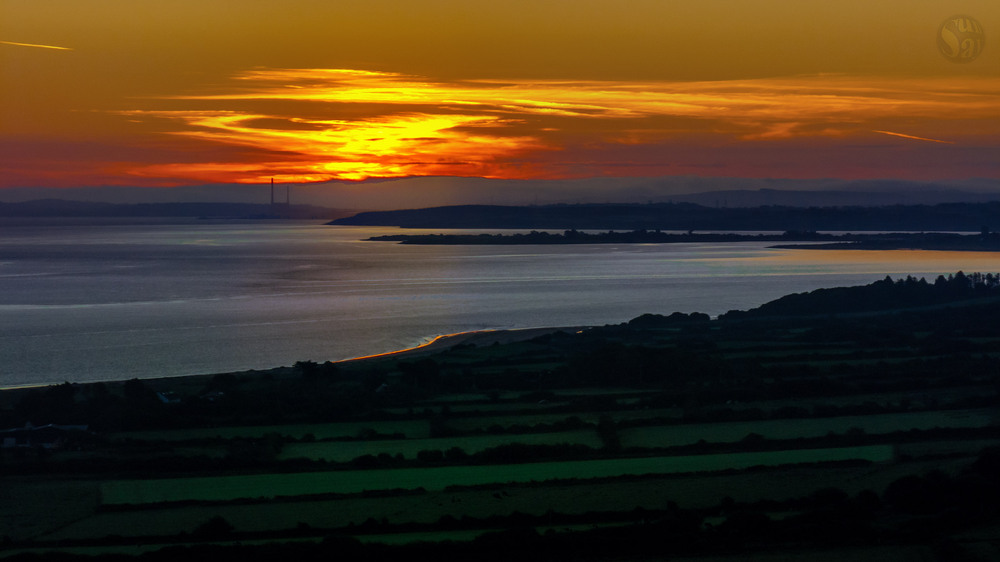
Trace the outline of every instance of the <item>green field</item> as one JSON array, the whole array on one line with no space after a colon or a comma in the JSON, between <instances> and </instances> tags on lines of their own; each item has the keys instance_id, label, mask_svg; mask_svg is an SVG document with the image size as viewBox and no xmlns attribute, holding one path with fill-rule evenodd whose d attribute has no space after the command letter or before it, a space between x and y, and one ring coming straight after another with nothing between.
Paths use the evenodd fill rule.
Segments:
<instances>
[{"instance_id":1,"label":"green field","mask_svg":"<svg viewBox=\"0 0 1000 562\"><path fill-rule=\"evenodd\" d=\"M619 430L622 446L650 448L690 445L702 441L713 443L737 442L753 432L768 439L788 439L822 437L831 433L841 434L859 430L869 434L882 434L913 429L952 428L978 428L990 425L994 417L990 410L957 410L951 411L901 413L821 418L789 419L638 427ZM603 444L594 430L577 430L576 431L503 435L483 435L460 437L300 443L288 443L283 448L279 459L304 458L337 462L347 462L364 455L399 454L413 460L421 450L446 450L456 446L471 455L490 448L510 444L547 445L574 444L600 448Z\"/></svg>"},{"instance_id":2,"label":"green field","mask_svg":"<svg viewBox=\"0 0 1000 562\"><path fill-rule=\"evenodd\" d=\"M623 447L663 447L689 445L702 440L710 443L739 441L752 432L769 439L789 439L819 437L832 433L845 433L852 430L861 430L869 434L882 434L915 429L925 430L935 428L976 428L989 426L995 417L991 410L958 410L954 411L920 412L820 418L786 419L704 424L688 424L667 426L641 427L620 430L619 434Z\"/></svg>"},{"instance_id":3,"label":"green field","mask_svg":"<svg viewBox=\"0 0 1000 562\"><path fill-rule=\"evenodd\" d=\"M340 462L346 462L364 455L378 455L384 453L392 455L401 454L408 459L416 458L418 452L425 450L446 450L456 446L469 454L477 453L489 448L513 443L554 445L559 444L577 444L597 448L603 444L594 430L578 430L576 431L493 436L491 435L419 439L297 443L291 443L284 446L278 459L304 458Z\"/></svg>"},{"instance_id":4,"label":"green field","mask_svg":"<svg viewBox=\"0 0 1000 562\"><path fill-rule=\"evenodd\" d=\"M436 401L432 404L410 408L391 408L383 411L395 415L406 415L414 409L421 412L428 411L440 414L444 405L453 413L494 413L500 415L517 415L523 412L544 411L560 406L565 406L570 403L558 400L549 403L513 402L489 403L485 402L473 403L463 403L453 404Z\"/></svg>"},{"instance_id":5,"label":"green field","mask_svg":"<svg viewBox=\"0 0 1000 562\"><path fill-rule=\"evenodd\" d=\"M902 475L933 470L959 471L964 460L943 461L934 460L880 463L866 466L823 466L803 465L778 467L760 471L739 471L582 481L570 484L503 485L413 494L393 494L375 497L356 495L338 498L303 498L284 501L240 503L207 503L200 505L139 506L135 509L107 510L69 518L45 536L51 540L75 540L112 533L127 534L167 535L188 532L211 517L222 516L240 531L257 532L294 528L302 521L316 528L335 528L361 523L369 518L386 519L394 523L433 523L443 515L485 517L519 512L540 515L551 509L564 513L582 514L587 512L613 510L628 511L640 506L647 509L660 509L670 500L687 508L708 508L727 496L746 503L766 499L781 500L805 496L834 482L851 495L865 489L879 490ZM503 492L500 500L493 494Z\"/></svg>"},{"instance_id":6,"label":"green field","mask_svg":"<svg viewBox=\"0 0 1000 562\"><path fill-rule=\"evenodd\" d=\"M449 486L471 486L498 483L613 477L628 475L659 474L712 471L762 466L860 459L878 462L892 460L893 448L890 444L858 447L792 450L785 451L639 458L481 466L449 466L437 468L425 468L249 475L214 477L108 481L101 484L101 498L105 505L154 503L188 501L220 501L331 493L357 493L365 491L396 489L412 489L441 490Z\"/></svg>"},{"instance_id":7,"label":"green field","mask_svg":"<svg viewBox=\"0 0 1000 562\"><path fill-rule=\"evenodd\" d=\"M569 417L578 418L586 423L596 424L604 416L609 416L616 421L656 418L679 418L682 412L680 408L664 408L660 409L626 410L582 412L569 414L565 413L506 415L494 415L470 417L466 418L458 417L448 420L448 426L465 431L485 430L493 426L510 427L515 425L522 426L531 426L541 424L553 424L563 422Z\"/></svg>"},{"instance_id":8,"label":"green field","mask_svg":"<svg viewBox=\"0 0 1000 562\"><path fill-rule=\"evenodd\" d=\"M110 439L117 440L133 439L147 441L179 441L195 439L212 439L253 438L271 434L277 434L298 439L311 434L317 439L355 438L362 430L373 430L381 434L401 433L408 438L424 438L429 436L429 426L427 422L403 420L399 421L387 420L374 421L276 425L253 425L211 428L199 428L168 430L119 432L108 435Z\"/></svg>"}]
</instances>

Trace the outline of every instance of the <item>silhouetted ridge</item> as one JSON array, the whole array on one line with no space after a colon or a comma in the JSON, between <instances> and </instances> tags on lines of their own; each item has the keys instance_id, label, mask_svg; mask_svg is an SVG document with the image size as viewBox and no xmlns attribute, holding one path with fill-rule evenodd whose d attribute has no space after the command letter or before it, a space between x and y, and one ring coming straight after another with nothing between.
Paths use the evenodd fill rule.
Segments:
<instances>
[{"instance_id":1,"label":"silhouetted ridge","mask_svg":"<svg viewBox=\"0 0 1000 562\"><path fill-rule=\"evenodd\" d=\"M807 293L790 294L748 311L730 311L719 318L818 315L877 311L938 305L985 297L1000 297L1000 274L975 273L967 275L960 271L946 277L940 276L931 284L923 278L917 279L911 276L894 281L888 275L882 280L863 286L818 289Z\"/></svg>"},{"instance_id":2,"label":"silhouetted ridge","mask_svg":"<svg viewBox=\"0 0 1000 562\"><path fill-rule=\"evenodd\" d=\"M514 206L462 205L409 210L364 212L354 216L335 220L329 224L342 225L396 226L412 228L609 228L625 229L664 216L677 216L703 208L699 205L683 203L684 204L640 205L582 205Z\"/></svg>"},{"instance_id":3,"label":"silhouetted ridge","mask_svg":"<svg viewBox=\"0 0 1000 562\"><path fill-rule=\"evenodd\" d=\"M518 206L496 206L470 205L391 211L366 212L333 221L332 225L383 226L397 226L407 228L475 228L629 230L734 230L815 231L822 230L861 231L979 231L983 228L996 229L1000 212L1000 202L983 203L953 203L934 205L899 205L875 207L812 207L766 206L750 208L714 208L688 203Z\"/></svg>"}]
</instances>

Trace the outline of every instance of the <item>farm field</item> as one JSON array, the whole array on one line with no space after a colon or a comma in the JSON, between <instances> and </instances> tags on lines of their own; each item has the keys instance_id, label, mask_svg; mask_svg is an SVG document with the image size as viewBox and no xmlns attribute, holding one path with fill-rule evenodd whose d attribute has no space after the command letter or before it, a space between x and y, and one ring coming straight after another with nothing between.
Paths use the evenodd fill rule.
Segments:
<instances>
[{"instance_id":1,"label":"farm field","mask_svg":"<svg viewBox=\"0 0 1000 562\"><path fill-rule=\"evenodd\" d=\"M826 418L763 420L757 421L634 427L621 429L618 433L622 446L650 448L689 445L702 441L713 443L736 442L752 433L768 439L788 439L818 437L831 433L845 433L849 431L860 431L871 434L878 434L915 429L987 427L993 420L993 411L980 409L937 412L904 413ZM461 436L444 438L365 440L326 442L292 443L285 445L279 459L305 458L347 462L364 455L399 454L411 460L422 450L446 450L456 446L467 453L477 453L489 448L510 444L548 445L571 444L600 448L603 443L593 429L564 432Z\"/></svg>"},{"instance_id":2,"label":"farm field","mask_svg":"<svg viewBox=\"0 0 1000 562\"><path fill-rule=\"evenodd\" d=\"M317 529L340 528L360 524L369 519L386 519L392 523L432 523L444 516L485 518L519 513L542 515L550 510L573 515L604 510L631 511L638 507L651 510L661 509L672 502L686 508L708 508L728 497L740 502L753 502L765 499L785 500L805 496L833 481L839 482L845 491L853 495L865 489L879 489L912 471L957 470L968 457L946 461L916 461L860 466L830 466L820 469L810 466L787 466L749 472L647 476L639 478L487 486L434 492L390 494L376 497L349 496L334 498L292 498L279 502L261 500L241 503L206 503L202 505L177 505L103 511L69 523L44 536L52 540L78 540L113 529L124 532L172 535L190 531L213 516L223 517L241 531L255 533L294 528L303 522Z\"/></svg>"},{"instance_id":3,"label":"farm field","mask_svg":"<svg viewBox=\"0 0 1000 562\"><path fill-rule=\"evenodd\" d=\"M202 428L117 432L111 433L108 437L115 440L168 441L182 441L206 439L256 438L269 434L278 434L298 439L311 435L318 439L356 438L360 433L369 430L385 435L400 434L410 438L429 438L429 430L426 423L420 424L407 420L374 420L363 422L355 422L273 425L251 425L211 428Z\"/></svg>"},{"instance_id":4,"label":"farm field","mask_svg":"<svg viewBox=\"0 0 1000 562\"><path fill-rule=\"evenodd\" d=\"M680 442L687 442L692 435L700 435L693 440L736 440L752 432L775 438L788 438L818 436L830 432L842 432L855 428L871 433L882 433L916 428L925 429L936 427L983 427L998 422L998 413L990 408L957 410L773 420L712 424L675 424L664 426L663 437L680 437ZM268 434L278 434L299 440L311 435L315 440L353 440L366 431L384 435L403 435L406 439L390 440L386 443L341 441L328 447L332 450L342 446L346 452L329 454L347 460L363 454L394 453L417 447L416 450L438 448L448 443L431 439L429 424L402 420L341 423L251 426L158 431L125 432L110 434L109 438L117 440L180 441L261 437ZM466 418L459 417L448 420L449 426L462 431L482 431L494 426L506 428L513 426L530 427L541 424L558 424L571 416L589 424L597 423L604 414L618 421L637 421L660 418L679 419L683 413L679 408L652 410L615 410L603 413L559 414L527 414L491 415ZM660 429L650 428L626 428L622 433L630 436L632 446L657 446ZM547 438L538 437L538 442L591 442L583 437L583 433L554 432ZM413 440L426 440L427 445L402 445ZM764 404L744 404L744 408L768 406ZM312 450L318 453L324 447L314 443ZM303 445L292 449L307 451L312 449ZM788 406L780 403L770 404L772 408ZM483 437L480 442L488 444L489 438ZM448 446L465 447L457 442ZM404 448L395 452L395 444ZM467 443L480 443L476 438ZM563 433L570 440L561 440ZM298 456L290 453L285 457Z\"/></svg>"},{"instance_id":5,"label":"farm field","mask_svg":"<svg viewBox=\"0 0 1000 562\"><path fill-rule=\"evenodd\" d=\"M628 475L661 474L716 471L760 466L857 460L883 462L892 459L892 446L875 446L711 455L701 455L519 464L515 465L473 466L388 470L376 470L167 479L126 480L106 482L100 487L103 505L159 503L190 501L222 501L240 499L271 498L315 494L347 494L390 489L441 491L450 486L478 486L486 484L505 484L577 478L582 479L618 477Z\"/></svg>"},{"instance_id":6,"label":"farm field","mask_svg":"<svg viewBox=\"0 0 1000 562\"><path fill-rule=\"evenodd\" d=\"M619 432L623 446L642 447L656 447L694 444L700 440L713 443L738 441L753 433L768 439L789 439L818 437L832 433L846 433L852 431L859 431L871 434L879 434L916 429L951 428L975 428L988 426L995 420L992 410L978 409L953 411L886 414L824 418L786 419L706 424L691 424L627 428Z\"/></svg>"},{"instance_id":7,"label":"farm field","mask_svg":"<svg viewBox=\"0 0 1000 562\"><path fill-rule=\"evenodd\" d=\"M437 450L444 451L453 447L459 448L468 453L477 453L489 448L510 444L540 444L545 445L574 444L597 448L602 446L601 440L593 430L578 430L564 432L505 435L463 436L456 437L398 440L382 440L309 443L291 443L284 446L278 458L287 459L301 457L339 462L347 462L364 455L398 454L410 459L416 458L420 451L429 450Z\"/></svg>"}]
</instances>

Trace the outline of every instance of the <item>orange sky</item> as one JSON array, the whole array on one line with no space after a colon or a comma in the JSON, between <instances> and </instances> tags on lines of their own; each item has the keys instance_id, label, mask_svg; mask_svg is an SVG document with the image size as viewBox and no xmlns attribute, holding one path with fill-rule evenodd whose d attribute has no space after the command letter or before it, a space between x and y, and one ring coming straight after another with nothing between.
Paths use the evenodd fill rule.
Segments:
<instances>
[{"instance_id":1,"label":"orange sky","mask_svg":"<svg viewBox=\"0 0 1000 562\"><path fill-rule=\"evenodd\" d=\"M991 30L1000 30L1000 2L917 0L814 2L797 0L471 1L176 0L168 3L127 0L0 0L0 187L115 185L158 186L223 183L297 182L434 175L503 178L556 178L687 175L772 178L897 178L926 180L1000 177L1000 59ZM951 62L939 50L940 25L955 14L971 14L985 29L985 49L971 62Z\"/></svg>"}]
</instances>

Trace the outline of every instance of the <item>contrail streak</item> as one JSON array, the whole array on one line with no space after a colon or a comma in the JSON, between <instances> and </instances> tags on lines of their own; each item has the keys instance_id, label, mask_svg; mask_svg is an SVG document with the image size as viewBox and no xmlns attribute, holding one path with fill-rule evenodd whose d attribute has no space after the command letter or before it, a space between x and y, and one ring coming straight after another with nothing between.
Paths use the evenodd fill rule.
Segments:
<instances>
[{"instance_id":1,"label":"contrail streak","mask_svg":"<svg viewBox=\"0 0 1000 562\"><path fill-rule=\"evenodd\" d=\"M37 44L20 43L16 42L4 41L0 41L0 44L27 47L41 48L59 50L74 50L71 48L56 46Z\"/></svg>"},{"instance_id":2,"label":"contrail streak","mask_svg":"<svg viewBox=\"0 0 1000 562\"><path fill-rule=\"evenodd\" d=\"M894 136L911 139L931 142L947 144L955 144L955 142L921 137L894 132L879 130L873 130L873 132Z\"/></svg>"}]
</instances>

